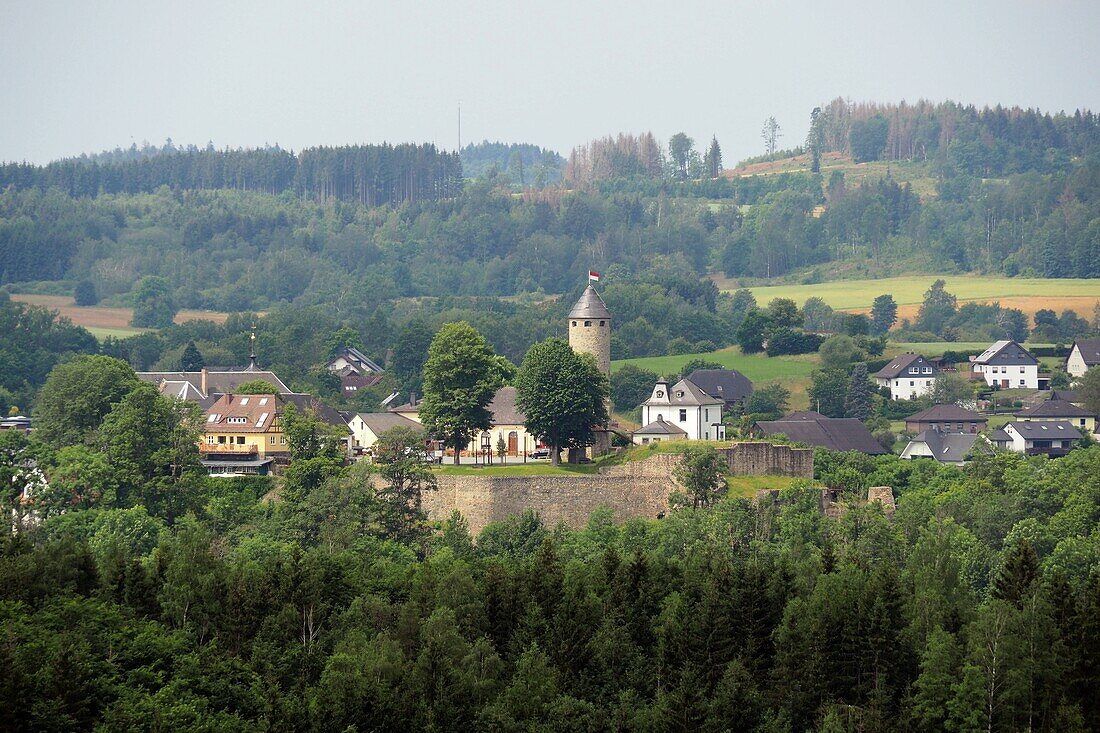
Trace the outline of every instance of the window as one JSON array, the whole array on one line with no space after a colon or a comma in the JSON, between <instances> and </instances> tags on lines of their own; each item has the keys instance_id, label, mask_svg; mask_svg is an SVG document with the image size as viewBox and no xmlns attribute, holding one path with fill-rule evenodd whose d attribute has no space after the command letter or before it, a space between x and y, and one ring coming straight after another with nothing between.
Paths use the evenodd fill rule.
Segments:
<instances>
[{"instance_id":1,"label":"window","mask_svg":"<svg viewBox=\"0 0 1100 733\"><path fill-rule=\"evenodd\" d=\"M931 374L932 372L932 368L930 367L923 367L922 369L922 373L925 374Z\"/></svg>"},{"instance_id":2,"label":"window","mask_svg":"<svg viewBox=\"0 0 1100 733\"><path fill-rule=\"evenodd\" d=\"M236 441L238 445L244 445L245 443L245 436L236 436Z\"/></svg>"},{"instance_id":3,"label":"window","mask_svg":"<svg viewBox=\"0 0 1100 733\"><path fill-rule=\"evenodd\" d=\"M276 443L276 436L272 435L269 439L269 444L271 445L275 445Z\"/></svg>"},{"instance_id":4,"label":"window","mask_svg":"<svg viewBox=\"0 0 1100 733\"><path fill-rule=\"evenodd\" d=\"M602 327L606 326L605 325L605 321L604 320L600 320L599 322L599 326Z\"/></svg>"},{"instance_id":5,"label":"window","mask_svg":"<svg viewBox=\"0 0 1100 733\"><path fill-rule=\"evenodd\" d=\"M249 397L245 397L241 399L240 404L243 406L247 405L249 401Z\"/></svg>"},{"instance_id":6,"label":"window","mask_svg":"<svg viewBox=\"0 0 1100 733\"><path fill-rule=\"evenodd\" d=\"M649 438L643 438L642 440L642 444L644 445L649 444L650 440Z\"/></svg>"},{"instance_id":7,"label":"window","mask_svg":"<svg viewBox=\"0 0 1100 733\"><path fill-rule=\"evenodd\" d=\"M219 435L221 436L218 436L218 443L221 444L225 444L227 441L227 437L223 435Z\"/></svg>"},{"instance_id":8,"label":"window","mask_svg":"<svg viewBox=\"0 0 1100 733\"><path fill-rule=\"evenodd\" d=\"M578 322L574 320L573 322L572 320L572 326L577 326Z\"/></svg>"},{"instance_id":9,"label":"window","mask_svg":"<svg viewBox=\"0 0 1100 733\"><path fill-rule=\"evenodd\" d=\"M687 422L687 409L679 409L679 422Z\"/></svg>"},{"instance_id":10,"label":"window","mask_svg":"<svg viewBox=\"0 0 1100 733\"><path fill-rule=\"evenodd\" d=\"M1019 379L1020 386L1022 387L1026 386L1026 381L1025 379L1021 379L1020 381Z\"/></svg>"},{"instance_id":11,"label":"window","mask_svg":"<svg viewBox=\"0 0 1100 733\"><path fill-rule=\"evenodd\" d=\"M207 435L207 444L212 445L215 443L215 436L211 435Z\"/></svg>"},{"instance_id":12,"label":"window","mask_svg":"<svg viewBox=\"0 0 1100 733\"><path fill-rule=\"evenodd\" d=\"M285 437L281 437L280 440L280 444L285 445L286 445L287 442Z\"/></svg>"},{"instance_id":13,"label":"window","mask_svg":"<svg viewBox=\"0 0 1100 733\"><path fill-rule=\"evenodd\" d=\"M584 326L587 327L591 327L591 321L587 320L585 321L584 322Z\"/></svg>"},{"instance_id":14,"label":"window","mask_svg":"<svg viewBox=\"0 0 1100 733\"><path fill-rule=\"evenodd\" d=\"M230 417L227 419L227 423L234 424L247 424L248 421L246 417L235 416L237 417Z\"/></svg>"},{"instance_id":15,"label":"window","mask_svg":"<svg viewBox=\"0 0 1100 733\"><path fill-rule=\"evenodd\" d=\"M347 391L357 391L357 386L352 385L348 385L346 388Z\"/></svg>"},{"instance_id":16,"label":"window","mask_svg":"<svg viewBox=\"0 0 1100 733\"><path fill-rule=\"evenodd\" d=\"M910 388L911 387L915 386L915 382L911 380L909 384Z\"/></svg>"}]
</instances>

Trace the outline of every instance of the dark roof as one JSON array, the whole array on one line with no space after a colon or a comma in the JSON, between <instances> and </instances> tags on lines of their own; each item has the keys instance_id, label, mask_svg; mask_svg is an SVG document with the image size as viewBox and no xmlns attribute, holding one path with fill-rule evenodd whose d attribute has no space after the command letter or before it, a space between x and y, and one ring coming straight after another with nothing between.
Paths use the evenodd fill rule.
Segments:
<instances>
[{"instance_id":1,"label":"dark roof","mask_svg":"<svg viewBox=\"0 0 1100 733\"><path fill-rule=\"evenodd\" d=\"M996 429L989 432L988 435L989 440L996 442L1011 442L1011 437L1002 429Z\"/></svg>"},{"instance_id":2,"label":"dark roof","mask_svg":"<svg viewBox=\"0 0 1100 733\"><path fill-rule=\"evenodd\" d=\"M1034 365L1038 363L1037 359L1015 341L1007 340L1001 340L994 343L975 359L973 363L984 364L1009 365Z\"/></svg>"},{"instance_id":3,"label":"dark roof","mask_svg":"<svg viewBox=\"0 0 1100 733\"><path fill-rule=\"evenodd\" d=\"M659 416L658 419L638 430L633 432L636 435L664 435L687 436L687 432L673 423L665 420Z\"/></svg>"},{"instance_id":4,"label":"dark roof","mask_svg":"<svg viewBox=\"0 0 1100 733\"><path fill-rule=\"evenodd\" d=\"M1049 399L1053 401L1065 401L1075 403L1082 401L1077 391L1063 390L1052 390L1050 393Z\"/></svg>"},{"instance_id":5,"label":"dark roof","mask_svg":"<svg viewBox=\"0 0 1100 733\"><path fill-rule=\"evenodd\" d=\"M380 372L384 371L382 367L368 357L359 350L353 347L347 347L345 350L347 354L351 356L373 372Z\"/></svg>"},{"instance_id":6,"label":"dark roof","mask_svg":"<svg viewBox=\"0 0 1100 733\"><path fill-rule=\"evenodd\" d=\"M280 400L294 405L298 412L312 412L317 419L327 424L347 429L347 423L338 411L322 402L312 395L301 393L280 394Z\"/></svg>"},{"instance_id":7,"label":"dark roof","mask_svg":"<svg viewBox=\"0 0 1100 733\"><path fill-rule=\"evenodd\" d=\"M967 422L984 423L989 419L973 411L962 408L952 404L934 405L934 406L906 418L906 422Z\"/></svg>"},{"instance_id":8,"label":"dark roof","mask_svg":"<svg viewBox=\"0 0 1100 733\"><path fill-rule=\"evenodd\" d=\"M593 286L589 284L569 313L569 318L585 318L610 319L611 315L603 301Z\"/></svg>"},{"instance_id":9,"label":"dark roof","mask_svg":"<svg viewBox=\"0 0 1100 733\"><path fill-rule=\"evenodd\" d=\"M786 420L812 420L827 419L826 416L816 411L808 410L806 411L796 411L789 414L783 419Z\"/></svg>"},{"instance_id":10,"label":"dark roof","mask_svg":"<svg viewBox=\"0 0 1100 733\"><path fill-rule=\"evenodd\" d=\"M713 397L729 402L743 399L753 392L753 386L751 381L738 371L730 369L697 369L687 376L688 380Z\"/></svg>"},{"instance_id":11,"label":"dark roof","mask_svg":"<svg viewBox=\"0 0 1100 733\"><path fill-rule=\"evenodd\" d=\"M382 413L360 413L356 415L374 434L379 435L388 430L397 427L409 428L418 432L424 432L424 426L397 413L386 412Z\"/></svg>"},{"instance_id":12,"label":"dark roof","mask_svg":"<svg viewBox=\"0 0 1100 733\"><path fill-rule=\"evenodd\" d=\"M756 427L767 435L783 434L793 441L838 451L857 451L872 455L880 455L888 453L876 440L864 424L855 418L823 418L815 420L806 419L802 420L758 421Z\"/></svg>"},{"instance_id":13,"label":"dark roof","mask_svg":"<svg viewBox=\"0 0 1100 733\"><path fill-rule=\"evenodd\" d=\"M1077 418L1094 416L1090 412L1066 400L1058 400L1050 399L1042 402L1032 407L1022 410L1018 413L1018 417L1055 418Z\"/></svg>"},{"instance_id":14,"label":"dark roof","mask_svg":"<svg viewBox=\"0 0 1100 733\"><path fill-rule=\"evenodd\" d=\"M372 386L382 381L383 377L376 374L363 375L354 373L350 373L340 377L342 387L346 389L348 387L353 386L357 388Z\"/></svg>"},{"instance_id":15,"label":"dark roof","mask_svg":"<svg viewBox=\"0 0 1100 733\"><path fill-rule=\"evenodd\" d=\"M516 407L516 388L511 386L504 386L497 391L487 407L490 413L492 425L521 425L526 423L526 415Z\"/></svg>"},{"instance_id":16,"label":"dark roof","mask_svg":"<svg viewBox=\"0 0 1100 733\"><path fill-rule=\"evenodd\" d=\"M1100 339L1090 339L1088 340L1079 340L1074 342L1073 348L1078 349L1086 365L1093 366L1100 364Z\"/></svg>"},{"instance_id":17,"label":"dark roof","mask_svg":"<svg viewBox=\"0 0 1100 733\"><path fill-rule=\"evenodd\" d=\"M944 433L936 429L930 429L919 434L910 442L922 442L926 444L937 461L959 461L977 444L982 448L988 449L988 444L979 434L959 433Z\"/></svg>"},{"instance_id":18,"label":"dark roof","mask_svg":"<svg viewBox=\"0 0 1100 733\"><path fill-rule=\"evenodd\" d=\"M1081 434L1073 424L1065 420L1058 420L1054 421L1015 421L1005 425L1005 429L1011 427L1020 435L1028 439L1035 439L1042 440L1056 438L1080 438Z\"/></svg>"},{"instance_id":19,"label":"dark roof","mask_svg":"<svg viewBox=\"0 0 1100 733\"><path fill-rule=\"evenodd\" d=\"M873 375L872 376L876 378L887 379L893 379L907 372L908 368L913 365L918 365L932 368L932 373L923 375L926 378L936 375L939 371L939 366L935 363L919 354L911 353L906 353L894 358L891 362Z\"/></svg>"}]
</instances>

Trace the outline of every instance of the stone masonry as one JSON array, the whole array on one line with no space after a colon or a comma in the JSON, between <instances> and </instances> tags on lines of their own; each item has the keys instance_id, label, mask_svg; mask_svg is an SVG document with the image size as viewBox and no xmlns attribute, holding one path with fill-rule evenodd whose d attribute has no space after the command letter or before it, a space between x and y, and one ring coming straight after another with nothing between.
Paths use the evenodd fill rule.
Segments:
<instances>
[{"instance_id":1,"label":"stone masonry","mask_svg":"<svg viewBox=\"0 0 1100 733\"><path fill-rule=\"evenodd\" d=\"M814 474L813 450L806 448L795 448L788 445L779 445L761 441L747 441L735 443L727 448L720 449L726 456L731 473L735 475L778 475L812 479Z\"/></svg>"}]
</instances>

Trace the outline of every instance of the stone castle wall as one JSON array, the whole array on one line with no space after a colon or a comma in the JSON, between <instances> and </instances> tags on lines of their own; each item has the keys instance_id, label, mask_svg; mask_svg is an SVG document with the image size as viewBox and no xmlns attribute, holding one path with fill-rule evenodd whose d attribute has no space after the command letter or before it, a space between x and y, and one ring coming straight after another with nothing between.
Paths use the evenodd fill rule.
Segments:
<instances>
[{"instance_id":1,"label":"stone castle wall","mask_svg":"<svg viewBox=\"0 0 1100 733\"><path fill-rule=\"evenodd\" d=\"M424 507L431 520L446 520L456 508L468 522L471 533L476 536L486 525L533 509L546 525L553 526L562 521L574 528L583 528L593 510L605 505L611 509L616 523L632 518L656 518L667 513L669 495L679 488L672 471L682 458L677 454L656 453L646 459L603 468L596 474L541 476L496 476L490 475L438 476L439 490L424 497ZM749 441L723 449L733 473L756 475L813 476L812 451Z\"/></svg>"},{"instance_id":2,"label":"stone castle wall","mask_svg":"<svg viewBox=\"0 0 1100 733\"><path fill-rule=\"evenodd\" d=\"M813 450L806 448L795 448L788 445L778 445L762 441L735 442L732 446L720 450L726 457L731 473L735 475L778 475L812 479L814 474Z\"/></svg>"}]
</instances>

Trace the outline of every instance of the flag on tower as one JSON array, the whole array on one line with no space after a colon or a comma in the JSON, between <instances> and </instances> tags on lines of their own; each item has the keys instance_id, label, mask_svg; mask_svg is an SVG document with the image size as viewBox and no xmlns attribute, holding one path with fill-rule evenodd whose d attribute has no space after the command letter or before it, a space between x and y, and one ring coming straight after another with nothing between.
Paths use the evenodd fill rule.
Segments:
<instances>
[{"instance_id":1,"label":"flag on tower","mask_svg":"<svg viewBox=\"0 0 1100 733\"><path fill-rule=\"evenodd\" d=\"M600 273L593 271L589 271L589 282L599 282L600 278Z\"/></svg>"}]
</instances>

